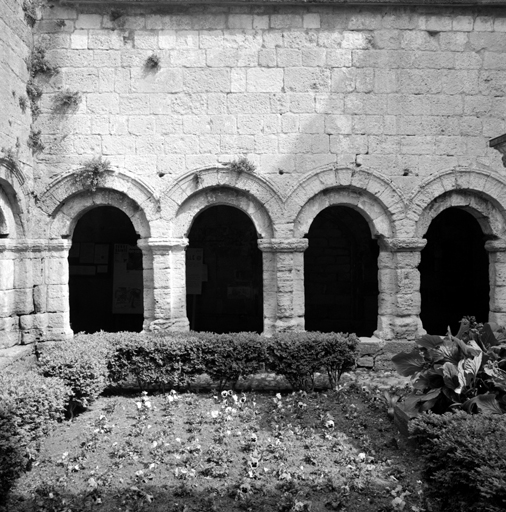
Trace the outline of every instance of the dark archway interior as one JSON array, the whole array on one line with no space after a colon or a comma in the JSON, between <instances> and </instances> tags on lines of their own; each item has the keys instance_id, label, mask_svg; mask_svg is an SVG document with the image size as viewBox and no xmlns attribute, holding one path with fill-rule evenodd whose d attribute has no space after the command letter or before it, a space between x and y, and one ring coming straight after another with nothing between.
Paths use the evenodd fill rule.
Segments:
<instances>
[{"instance_id":1,"label":"dark archway interior","mask_svg":"<svg viewBox=\"0 0 506 512\"><path fill-rule=\"evenodd\" d=\"M441 213L432 221L426 234L427 244L421 254L421 262L419 268L421 276L421 319L424 327L429 334L445 335L449 325L452 333L456 335L462 316L475 316L478 322L488 321L489 296L488 255L484 248L485 238L480 226L471 214L459 208L449 208Z\"/></svg>"},{"instance_id":2,"label":"dark archway interior","mask_svg":"<svg viewBox=\"0 0 506 512\"><path fill-rule=\"evenodd\" d=\"M197 331L209 331L221 333L247 331L262 332L263 328L262 254L257 245L257 234L251 219L239 209L228 206L212 206L197 216L190 231L187 253L187 312L191 329Z\"/></svg>"},{"instance_id":3,"label":"dark archway interior","mask_svg":"<svg viewBox=\"0 0 506 512\"><path fill-rule=\"evenodd\" d=\"M91 333L101 330L109 332L128 331L141 331L143 322L142 252L136 245L138 237L128 216L116 207L103 206L89 211L79 220L73 233L72 246L69 255L69 275L70 317L71 326L74 332L86 332Z\"/></svg>"},{"instance_id":4,"label":"dark archway interior","mask_svg":"<svg viewBox=\"0 0 506 512\"><path fill-rule=\"evenodd\" d=\"M327 332L353 332L362 336L371 336L377 327L378 299L377 261L379 252L378 242L371 238L371 232L365 219L357 212L351 208L342 206L333 206L325 209L316 216L308 232L309 246L304 255L305 307L305 325L307 330Z\"/></svg>"}]
</instances>

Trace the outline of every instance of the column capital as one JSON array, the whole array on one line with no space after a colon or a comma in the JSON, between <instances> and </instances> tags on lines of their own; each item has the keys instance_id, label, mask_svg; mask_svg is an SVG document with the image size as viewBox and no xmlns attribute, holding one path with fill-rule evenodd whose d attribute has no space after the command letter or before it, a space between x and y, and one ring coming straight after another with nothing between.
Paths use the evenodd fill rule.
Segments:
<instances>
[{"instance_id":1,"label":"column capital","mask_svg":"<svg viewBox=\"0 0 506 512\"><path fill-rule=\"evenodd\" d=\"M499 239L495 240L490 240L486 241L485 246L485 250L492 253L497 252L506 252L506 240L502 239Z\"/></svg>"},{"instance_id":2,"label":"column capital","mask_svg":"<svg viewBox=\"0 0 506 512\"><path fill-rule=\"evenodd\" d=\"M188 238L183 237L181 238L144 238L137 241L137 246L143 250L150 249L156 252L169 252L175 250L184 250L188 246L189 242Z\"/></svg>"},{"instance_id":3,"label":"column capital","mask_svg":"<svg viewBox=\"0 0 506 512\"><path fill-rule=\"evenodd\" d=\"M423 238L381 238L379 242L381 249L388 252L420 252L427 245L427 240Z\"/></svg>"},{"instance_id":4,"label":"column capital","mask_svg":"<svg viewBox=\"0 0 506 512\"><path fill-rule=\"evenodd\" d=\"M274 239L258 239L258 245L259 249L263 252L282 252L287 253L298 252L302 252L306 250L308 246L308 239L304 238L298 238L278 239L272 238Z\"/></svg>"}]
</instances>

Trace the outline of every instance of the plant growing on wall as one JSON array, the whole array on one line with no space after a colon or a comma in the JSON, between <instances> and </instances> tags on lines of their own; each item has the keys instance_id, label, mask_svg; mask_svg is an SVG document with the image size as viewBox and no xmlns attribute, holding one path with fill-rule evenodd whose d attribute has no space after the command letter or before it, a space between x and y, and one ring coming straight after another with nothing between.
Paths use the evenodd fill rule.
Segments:
<instances>
[{"instance_id":1,"label":"plant growing on wall","mask_svg":"<svg viewBox=\"0 0 506 512\"><path fill-rule=\"evenodd\" d=\"M77 179L83 188L90 191L95 192L98 187L100 186L102 177L104 172L113 170L111 168L110 162L100 157L95 157L85 162L81 168L77 172Z\"/></svg>"},{"instance_id":2,"label":"plant growing on wall","mask_svg":"<svg viewBox=\"0 0 506 512\"><path fill-rule=\"evenodd\" d=\"M110 20L113 24L115 28L123 28L125 25L126 21L124 17L125 12L119 9L112 9L109 16Z\"/></svg>"},{"instance_id":3,"label":"plant growing on wall","mask_svg":"<svg viewBox=\"0 0 506 512\"><path fill-rule=\"evenodd\" d=\"M40 112L40 107L38 103L42 95L42 88L35 82L33 78L30 78L26 86L26 90L28 98L30 102L30 106L32 115L34 120L39 116Z\"/></svg>"},{"instance_id":4,"label":"plant growing on wall","mask_svg":"<svg viewBox=\"0 0 506 512\"><path fill-rule=\"evenodd\" d=\"M58 72L57 68L51 64L46 57L46 49L39 45L33 48L26 62L29 75L29 79L26 86L26 92L30 103L32 115L35 120L41 112L38 103L42 95L42 89L37 81L37 77L41 75L50 77L54 75Z\"/></svg>"},{"instance_id":5,"label":"plant growing on wall","mask_svg":"<svg viewBox=\"0 0 506 512\"><path fill-rule=\"evenodd\" d=\"M41 130L35 130L32 125L28 139L27 144L34 154L37 154L43 151L45 147L41 139Z\"/></svg>"},{"instance_id":6,"label":"plant growing on wall","mask_svg":"<svg viewBox=\"0 0 506 512\"><path fill-rule=\"evenodd\" d=\"M245 157L240 158L235 160L229 163L229 167L231 171L239 173L245 172L251 174L255 172L256 166Z\"/></svg>"},{"instance_id":7,"label":"plant growing on wall","mask_svg":"<svg viewBox=\"0 0 506 512\"><path fill-rule=\"evenodd\" d=\"M155 54L151 54L146 60L144 66L146 72L157 72L160 68L160 57Z\"/></svg>"},{"instance_id":8,"label":"plant growing on wall","mask_svg":"<svg viewBox=\"0 0 506 512\"><path fill-rule=\"evenodd\" d=\"M78 107L81 102L82 98L81 93L77 91L73 91L69 89L67 89L57 93L53 99L53 109L55 113L64 114L75 111Z\"/></svg>"},{"instance_id":9,"label":"plant growing on wall","mask_svg":"<svg viewBox=\"0 0 506 512\"><path fill-rule=\"evenodd\" d=\"M11 164L18 166L18 162L17 151L11 148L3 147L2 146L1 151L3 154L3 158L9 162Z\"/></svg>"},{"instance_id":10,"label":"plant growing on wall","mask_svg":"<svg viewBox=\"0 0 506 512\"><path fill-rule=\"evenodd\" d=\"M24 114L26 111L27 105L28 103L28 99L25 95L19 97L19 104L20 108Z\"/></svg>"},{"instance_id":11,"label":"plant growing on wall","mask_svg":"<svg viewBox=\"0 0 506 512\"><path fill-rule=\"evenodd\" d=\"M22 7L24 14L25 20L30 27L33 27L39 19L39 9L44 5L44 0L23 0Z\"/></svg>"},{"instance_id":12,"label":"plant growing on wall","mask_svg":"<svg viewBox=\"0 0 506 512\"><path fill-rule=\"evenodd\" d=\"M39 75L53 76L58 72L57 68L48 61L46 54L46 49L40 45L35 45L27 59L27 68L31 77L35 77Z\"/></svg>"}]
</instances>

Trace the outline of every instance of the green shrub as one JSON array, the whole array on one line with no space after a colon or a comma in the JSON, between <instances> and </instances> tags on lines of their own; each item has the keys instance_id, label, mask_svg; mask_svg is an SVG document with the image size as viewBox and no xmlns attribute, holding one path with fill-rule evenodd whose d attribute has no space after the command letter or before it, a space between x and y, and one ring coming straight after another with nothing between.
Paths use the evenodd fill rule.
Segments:
<instances>
[{"instance_id":1,"label":"green shrub","mask_svg":"<svg viewBox=\"0 0 506 512\"><path fill-rule=\"evenodd\" d=\"M400 405L408 415L414 416L420 412L430 410L437 413L443 413L453 409L460 408L470 413L480 412L486 414L506 414L506 336L505 329L493 323L477 324L473 317L464 317L461 322L461 327L456 337L449 332L445 338L433 335L425 335L416 340L417 347L408 353L402 352L391 358L398 372L405 377L411 377L414 390Z\"/></svg>"},{"instance_id":2,"label":"green shrub","mask_svg":"<svg viewBox=\"0 0 506 512\"><path fill-rule=\"evenodd\" d=\"M38 366L42 374L47 377L60 377L72 390L73 394L70 404L71 415L78 408L87 408L106 388L108 381L108 375L107 362L110 349L109 344L105 342L106 337L102 332L96 335L76 335L73 340L56 343L50 346L42 346L38 362Z\"/></svg>"},{"instance_id":3,"label":"green shrub","mask_svg":"<svg viewBox=\"0 0 506 512\"><path fill-rule=\"evenodd\" d=\"M226 334L204 333L196 333L202 352L203 363L207 374L214 380L218 382L218 390L222 390L226 382L232 382L233 388L238 378L254 374L263 369L266 361L266 339L255 333L241 332Z\"/></svg>"},{"instance_id":4,"label":"green shrub","mask_svg":"<svg viewBox=\"0 0 506 512\"><path fill-rule=\"evenodd\" d=\"M267 348L268 352L268 367L276 373L284 376L295 390L313 390L315 373L322 370L327 372L331 386L335 387L342 373L354 366L357 355L358 338L353 334L308 332L289 333L277 334L271 338Z\"/></svg>"},{"instance_id":5,"label":"green shrub","mask_svg":"<svg viewBox=\"0 0 506 512\"><path fill-rule=\"evenodd\" d=\"M69 387L65 385L63 381L57 378L45 378L33 371L20 374L7 371L0 375L0 503L15 479L25 470L29 468L37 452L39 439L48 434L56 423L64 418L65 410L72 393Z\"/></svg>"},{"instance_id":6,"label":"green shrub","mask_svg":"<svg viewBox=\"0 0 506 512\"><path fill-rule=\"evenodd\" d=\"M154 386L164 391L168 388L183 386L187 384L204 371L201 361L200 347L196 339L191 335L184 333L157 333L141 334L123 333L129 335L115 341L109 359L109 377L112 383L118 383L132 378L136 379L141 389Z\"/></svg>"},{"instance_id":7,"label":"green shrub","mask_svg":"<svg viewBox=\"0 0 506 512\"><path fill-rule=\"evenodd\" d=\"M420 443L425 465L424 474L428 484L428 496L441 511L450 512L498 512L506 510L506 452L504 446L506 439L506 420L504 415L471 415L459 410L456 414L447 413L443 415L422 414L410 422L409 431Z\"/></svg>"}]
</instances>

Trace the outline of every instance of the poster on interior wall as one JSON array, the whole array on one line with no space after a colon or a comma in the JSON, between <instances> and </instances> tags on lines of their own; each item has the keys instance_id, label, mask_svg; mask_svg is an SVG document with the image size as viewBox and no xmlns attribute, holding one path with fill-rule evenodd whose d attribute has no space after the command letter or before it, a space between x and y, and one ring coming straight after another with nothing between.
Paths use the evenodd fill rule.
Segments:
<instances>
[{"instance_id":1,"label":"poster on interior wall","mask_svg":"<svg viewBox=\"0 0 506 512\"><path fill-rule=\"evenodd\" d=\"M142 254L141 250L137 247L126 244L114 244L114 251L113 280L113 301L112 310L113 314L142 314L143 310L143 285Z\"/></svg>"},{"instance_id":2,"label":"poster on interior wall","mask_svg":"<svg viewBox=\"0 0 506 512\"><path fill-rule=\"evenodd\" d=\"M202 293L203 269L203 248L186 248L186 295L199 295Z\"/></svg>"}]
</instances>

